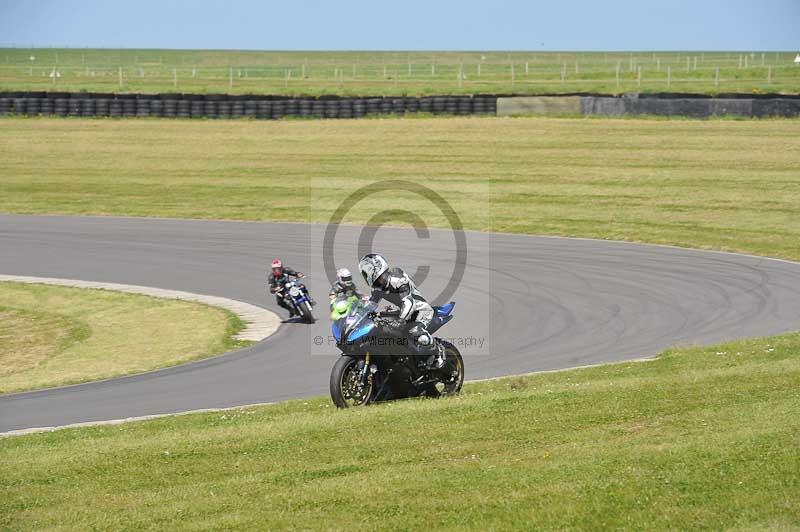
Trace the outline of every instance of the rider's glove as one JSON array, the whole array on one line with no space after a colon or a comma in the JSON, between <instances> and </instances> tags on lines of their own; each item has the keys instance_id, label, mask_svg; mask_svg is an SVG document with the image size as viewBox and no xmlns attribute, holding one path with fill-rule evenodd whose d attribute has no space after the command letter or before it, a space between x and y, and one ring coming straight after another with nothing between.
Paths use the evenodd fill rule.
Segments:
<instances>
[{"instance_id":1,"label":"rider's glove","mask_svg":"<svg viewBox=\"0 0 800 532\"><path fill-rule=\"evenodd\" d=\"M400 309L395 307L391 308L387 308L377 314L381 317L398 317L400 314Z\"/></svg>"}]
</instances>

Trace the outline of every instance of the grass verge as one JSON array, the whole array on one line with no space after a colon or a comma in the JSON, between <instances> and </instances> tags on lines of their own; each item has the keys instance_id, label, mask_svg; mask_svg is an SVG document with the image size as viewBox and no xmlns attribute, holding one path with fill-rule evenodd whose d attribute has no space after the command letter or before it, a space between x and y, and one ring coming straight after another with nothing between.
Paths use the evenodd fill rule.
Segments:
<instances>
[{"instance_id":1,"label":"grass verge","mask_svg":"<svg viewBox=\"0 0 800 532\"><path fill-rule=\"evenodd\" d=\"M405 529L439 528L484 530L491 529L789 529L800 526L800 426L796 420L800 408L800 334L704 348L670 350L653 362L617 364L564 372L516 377L467 385L462 396L445 400L405 401L354 411L334 411L326 398L256 408L167 418L133 424L65 430L0 440L3 526L15 529L226 529Z\"/></svg>"},{"instance_id":2,"label":"grass verge","mask_svg":"<svg viewBox=\"0 0 800 532\"><path fill-rule=\"evenodd\" d=\"M738 251L800 259L800 151L797 147L799 120L680 120L493 118L468 117L447 119L271 122L235 121L0 119L0 211L27 214L117 215L249 220L328 221L337 205L354 189L378 181L406 178L433 188L455 207L468 229L616 239ZM447 226L447 221L424 200L412 194L395 193L369 197L374 210L353 209L345 222L362 223L373 212L402 206L425 217L427 225Z\"/></svg>"},{"instance_id":3,"label":"grass verge","mask_svg":"<svg viewBox=\"0 0 800 532\"><path fill-rule=\"evenodd\" d=\"M245 327L239 318L225 310L200 304L106 291L3 282L0 286L0 394L95 380L156 369L214 355L245 345L232 337Z\"/></svg>"},{"instance_id":4,"label":"grass verge","mask_svg":"<svg viewBox=\"0 0 800 532\"><path fill-rule=\"evenodd\" d=\"M440 401L406 401L353 412L333 412L327 398L243 410L169 418L121 426L91 427L1 440L0 523L11 529L245 529L272 528L499 529L526 528L791 529L800 527L800 427L796 419L800 406L800 334L668 352L653 362L622 364L470 384L461 397ZM342 196L373 180L420 179L457 205L468 228L644 241L731 250L800 259L800 154L796 149L800 121L586 120L460 118L445 120L374 120L358 122L215 122L3 119L0 209L4 212L90 214L276 220L326 221ZM424 206L404 196L402 206L425 214ZM384 206L399 203L394 194Z\"/></svg>"}]
</instances>

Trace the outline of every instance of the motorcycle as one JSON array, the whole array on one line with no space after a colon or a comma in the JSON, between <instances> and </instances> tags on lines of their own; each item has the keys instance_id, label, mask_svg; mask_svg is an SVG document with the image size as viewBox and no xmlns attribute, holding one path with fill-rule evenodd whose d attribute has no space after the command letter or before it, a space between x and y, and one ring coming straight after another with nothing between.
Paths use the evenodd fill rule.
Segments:
<instances>
[{"instance_id":1,"label":"motorcycle","mask_svg":"<svg viewBox=\"0 0 800 532\"><path fill-rule=\"evenodd\" d=\"M311 323L315 321L312 311L313 303L308 293L307 288L295 279L289 279L283 286L279 293L286 303L296 311L304 321Z\"/></svg>"},{"instance_id":2,"label":"motorcycle","mask_svg":"<svg viewBox=\"0 0 800 532\"><path fill-rule=\"evenodd\" d=\"M385 326L386 319L378 316L376 302L357 300L350 302L348 314L338 318L332 325L333 336L342 354L331 370L329 386L331 397L335 405L340 408L364 406L373 402L410 397L435 397L457 394L462 388L464 377L464 368L462 356L454 345L440 338L434 340L445 349L445 362L442 368L430 370L407 340L389 332ZM451 313L455 303L451 302L446 305L433 307L436 314L428 327L429 333L434 333L453 318Z\"/></svg>"},{"instance_id":3,"label":"motorcycle","mask_svg":"<svg viewBox=\"0 0 800 532\"><path fill-rule=\"evenodd\" d=\"M336 297L331 303L331 321L334 322L342 318L347 316L351 309L353 304L360 299L354 295L349 297L341 296Z\"/></svg>"}]
</instances>

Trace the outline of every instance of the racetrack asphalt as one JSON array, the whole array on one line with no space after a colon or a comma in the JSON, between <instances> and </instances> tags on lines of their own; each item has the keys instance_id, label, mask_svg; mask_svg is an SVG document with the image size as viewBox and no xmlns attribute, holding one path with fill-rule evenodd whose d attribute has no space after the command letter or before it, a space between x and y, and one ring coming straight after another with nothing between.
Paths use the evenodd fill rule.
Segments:
<instances>
[{"instance_id":1,"label":"racetrack asphalt","mask_svg":"<svg viewBox=\"0 0 800 532\"><path fill-rule=\"evenodd\" d=\"M466 232L467 250L464 275L453 294L455 319L438 333L462 344L468 380L648 357L674 345L708 344L742 338L771 335L800 329L800 264L744 255L605 241ZM316 324L285 323L269 338L247 349L188 364L134 376L61 388L0 396L0 432L248 404L327 394L328 375L338 353L328 340L327 293L329 284L322 267L324 227L300 224L229 222L158 219L0 215L0 273L143 285L220 296L263 306L285 315L265 289L265 274L270 260L277 256L308 275L306 282L318 302ZM454 269L456 241L449 231L432 230L422 238L411 229L382 228L376 233L374 249L385 253L392 262L423 278L425 265L430 268L420 288L431 299L446 286ZM335 243L335 264L354 270L359 254L365 250L360 227L340 226Z\"/></svg>"}]
</instances>

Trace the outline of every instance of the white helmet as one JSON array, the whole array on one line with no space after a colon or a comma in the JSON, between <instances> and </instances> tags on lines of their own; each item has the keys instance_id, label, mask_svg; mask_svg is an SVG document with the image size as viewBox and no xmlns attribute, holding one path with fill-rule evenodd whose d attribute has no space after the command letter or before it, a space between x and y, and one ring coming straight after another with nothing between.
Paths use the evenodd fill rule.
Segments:
<instances>
[{"instance_id":1,"label":"white helmet","mask_svg":"<svg viewBox=\"0 0 800 532\"><path fill-rule=\"evenodd\" d=\"M340 268L342 269L337 270L337 277L340 282L348 286L353 284L352 275L349 269L345 268Z\"/></svg>"},{"instance_id":2,"label":"white helmet","mask_svg":"<svg viewBox=\"0 0 800 532\"><path fill-rule=\"evenodd\" d=\"M358 266L361 273L368 286L372 288L385 288L385 282L388 275L384 275L388 271L389 267L388 263L382 255L374 253L370 253L361 258Z\"/></svg>"}]
</instances>

